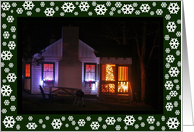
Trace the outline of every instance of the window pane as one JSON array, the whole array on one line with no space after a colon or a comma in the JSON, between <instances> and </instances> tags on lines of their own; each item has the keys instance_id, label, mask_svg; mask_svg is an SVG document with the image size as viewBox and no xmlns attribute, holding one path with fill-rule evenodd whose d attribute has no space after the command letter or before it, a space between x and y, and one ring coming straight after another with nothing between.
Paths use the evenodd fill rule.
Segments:
<instances>
[{"instance_id":1,"label":"window pane","mask_svg":"<svg viewBox=\"0 0 194 132\"><path fill-rule=\"evenodd\" d=\"M95 65L85 65L85 81L95 81Z\"/></svg>"},{"instance_id":2,"label":"window pane","mask_svg":"<svg viewBox=\"0 0 194 132\"><path fill-rule=\"evenodd\" d=\"M128 82L118 82L118 92L123 93L127 93L128 91Z\"/></svg>"},{"instance_id":3,"label":"window pane","mask_svg":"<svg viewBox=\"0 0 194 132\"><path fill-rule=\"evenodd\" d=\"M115 93L115 84L102 84L101 87L102 93Z\"/></svg>"},{"instance_id":4,"label":"window pane","mask_svg":"<svg viewBox=\"0 0 194 132\"><path fill-rule=\"evenodd\" d=\"M52 80L54 80L53 73L53 64L44 64L43 69L44 67L43 72L43 80L47 81Z\"/></svg>"},{"instance_id":5,"label":"window pane","mask_svg":"<svg viewBox=\"0 0 194 132\"><path fill-rule=\"evenodd\" d=\"M123 66L119 66L118 69L118 81L128 81L128 67Z\"/></svg>"},{"instance_id":6,"label":"window pane","mask_svg":"<svg viewBox=\"0 0 194 132\"><path fill-rule=\"evenodd\" d=\"M102 65L102 80L105 81L115 81L115 65L109 64L105 64L107 65Z\"/></svg>"},{"instance_id":7,"label":"window pane","mask_svg":"<svg viewBox=\"0 0 194 132\"><path fill-rule=\"evenodd\" d=\"M25 77L30 77L30 64L26 64L25 67Z\"/></svg>"}]
</instances>

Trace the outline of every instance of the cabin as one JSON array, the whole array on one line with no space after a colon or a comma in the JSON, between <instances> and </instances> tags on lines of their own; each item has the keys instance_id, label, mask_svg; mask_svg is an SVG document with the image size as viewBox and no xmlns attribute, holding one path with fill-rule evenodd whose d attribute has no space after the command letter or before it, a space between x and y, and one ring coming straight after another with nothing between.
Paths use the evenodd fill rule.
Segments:
<instances>
[{"instance_id":1,"label":"cabin","mask_svg":"<svg viewBox=\"0 0 194 132\"><path fill-rule=\"evenodd\" d=\"M44 56L44 60L42 64L38 66L31 63L23 63L23 77L24 89L29 90L31 94L40 94L39 84L40 85L45 88L50 86L55 87L60 87L75 88L80 89L87 95L94 95L98 97L103 100L108 97L112 97L116 98L119 96L127 96L131 100L133 100L133 93L131 84L132 58L112 57L104 57L97 56L98 52L83 41L79 39L79 27L62 27L62 37L58 40L46 47L42 55ZM39 57L38 53L33 56L33 60Z\"/></svg>"}]
</instances>

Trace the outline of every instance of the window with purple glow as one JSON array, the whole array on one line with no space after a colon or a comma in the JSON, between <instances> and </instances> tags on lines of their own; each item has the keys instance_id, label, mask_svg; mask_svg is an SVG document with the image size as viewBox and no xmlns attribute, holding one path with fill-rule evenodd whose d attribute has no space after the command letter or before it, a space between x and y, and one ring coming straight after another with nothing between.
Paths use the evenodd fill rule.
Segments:
<instances>
[{"instance_id":1,"label":"window with purple glow","mask_svg":"<svg viewBox=\"0 0 194 132\"><path fill-rule=\"evenodd\" d=\"M44 63L43 66L43 81L53 81L54 79L54 64L46 63L48 64Z\"/></svg>"},{"instance_id":2,"label":"window with purple glow","mask_svg":"<svg viewBox=\"0 0 194 132\"><path fill-rule=\"evenodd\" d=\"M95 82L96 80L96 65L94 64L85 64L85 75L84 73L85 77L85 81L88 82Z\"/></svg>"}]
</instances>

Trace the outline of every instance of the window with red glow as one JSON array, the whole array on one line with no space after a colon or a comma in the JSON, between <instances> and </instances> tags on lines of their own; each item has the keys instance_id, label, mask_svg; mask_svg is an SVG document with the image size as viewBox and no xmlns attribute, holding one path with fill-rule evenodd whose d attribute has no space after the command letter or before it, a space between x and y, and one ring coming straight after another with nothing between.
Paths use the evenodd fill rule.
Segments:
<instances>
[{"instance_id":1,"label":"window with red glow","mask_svg":"<svg viewBox=\"0 0 194 132\"><path fill-rule=\"evenodd\" d=\"M85 81L91 82L90 81L92 82L96 80L96 69L95 71L96 67L95 69L95 64L86 64L85 67Z\"/></svg>"},{"instance_id":2,"label":"window with red glow","mask_svg":"<svg viewBox=\"0 0 194 132\"><path fill-rule=\"evenodd\" d=\"M50 81L54 80L54 71L53 64L43 64L43 80L46 81Z\"/></svg>"},{"instance_id":3,"label":"window with red glow","mask_svg":"<svg viewBox=\"0 0 194 132\"><path fill-rule=\"evenodd\" d=\"M30 77L30 64L26 64L25 67L25 77Z\"/></svg>"}]
</instances>

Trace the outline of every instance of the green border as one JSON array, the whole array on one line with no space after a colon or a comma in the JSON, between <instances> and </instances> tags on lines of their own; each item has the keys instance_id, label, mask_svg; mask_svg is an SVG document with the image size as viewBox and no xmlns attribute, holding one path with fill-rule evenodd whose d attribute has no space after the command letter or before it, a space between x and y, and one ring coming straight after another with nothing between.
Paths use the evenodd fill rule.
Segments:
<instances>
[{"instance_id":1,"label":"green border","mask_svg":"<svg viewBox=\"0 0 194 132\"><path fill-rule=\"evenodd\" d=\"M15 82L9 82L6 77L11 73L13 73L17 76L17 17L29 17L26 15L32 13L30 17L47 17L44 12L48 6L48 8L53 8L55 11L54 15L49 17L60 17L60 14L64 15L64 12L61 7L65 3L62 1L54 1L54 6L48 1L44 2L46 6L42 7L40 5L41 1L33 1L33 5L36 5L30 10L25 10L23 6L24 1L8 1L7 5L3 2L1 2L1 59L1 91L5 88L11 87L12 90L10 96L4 96L3 92L1 95L1 130L8 131L13 131L17 130L26 131L30 130L43 131L49 130L72 131L78 130L83 131L99 130L100 131L114 131L118 130L125 131L147 131L149 130L160 131L164 130L169 131L181 131L182 124L181 119L181 88L179 90L178 86L181 87L181 65L180 67L181 57L181 47L181 35L180 37L181 29L181 1L164 1L166 2L158 1L119 1L123 5L120 7L115 7L116 1L111 1L111 5L105 1L95 1L97 2L89 1L88 3L90 7L86 12L81 12L79 8L80 1L76 2L76 1L70 2L76 7L72 13L65 13L64 18L65 17L75 17L77 16L82 17L163 17L164 22L163 31L164 40L163 49L164 52L163 57L164 67L163 65L164 93L164 114L162 115L92 115L17 115L17 78ZM102 4L107 8L105 15L97 15L94 9L100 4ZM135 10L130 14L124 14L121 9L126 4L131 4ZM151 8L148 13L142 13L139 7L143 4L148 4ZM176 24L176 28L174 32L169 32L166 26L170 23L168 22L173 22ZM169 46L173 37L179 41L179 45L177 49ZM166 58L169 55L173 55L175 59L173 62L169 62L170 66L169 68ZM179 73L176 77L174 74L166 76L173 67L176 73L178 68ZM167 111L165 106L168 102L172 103L173 107L172 111ZM9 49L8 44L10 41L14 41L16 45L15 49ZM79 126L78 121L83 118L85 122L85 126ZM168 9L172 3L174 7L179 8L173 12ZM55 129L51 124L58 121L59 129ZM13 55L9 61L6 56L8 50ZM4 31L8 31L10 35L8 39L4 38L5 34ZM109 125L105 122L108 117L114 125ZM163 12L160 16L156 13L157 9L161 9ZM16 32L12 32L10 28L15 25ZM19 8L23 10L22 14L16 13ZM135 120L134 124L124 124L128 121L134 121ZM13 22L6 19L11 16L14 18ZM166 86L170 86L173 85L171 90L167 90ZM5 67L10 69L9 73L4 71ZM13 108L16 107L16 111L11 111L9 107ZM9 63L14 63L13 67L9 67ZM148 123L147 119L151 119L151 124ZM173 97L173 92L179 94ZM4 104L9 101L9 106ZM14 39L12 35L16 35L16 39ZM170 38L164 37L168 34ZM39 8L41 12L36 12ZM169 20L167 15L171 15ZM6 29L2 24L6 24ZM169 81L173 82L168 85ZM56 6L58 6L58 10L56 10ZM15 95L16 100L13 99ZM177 107L175 102L179 105ZM111 16L112 13L115 13ZM112 10L116 9L116 11Z\"/></svg>"}]
</instances>

